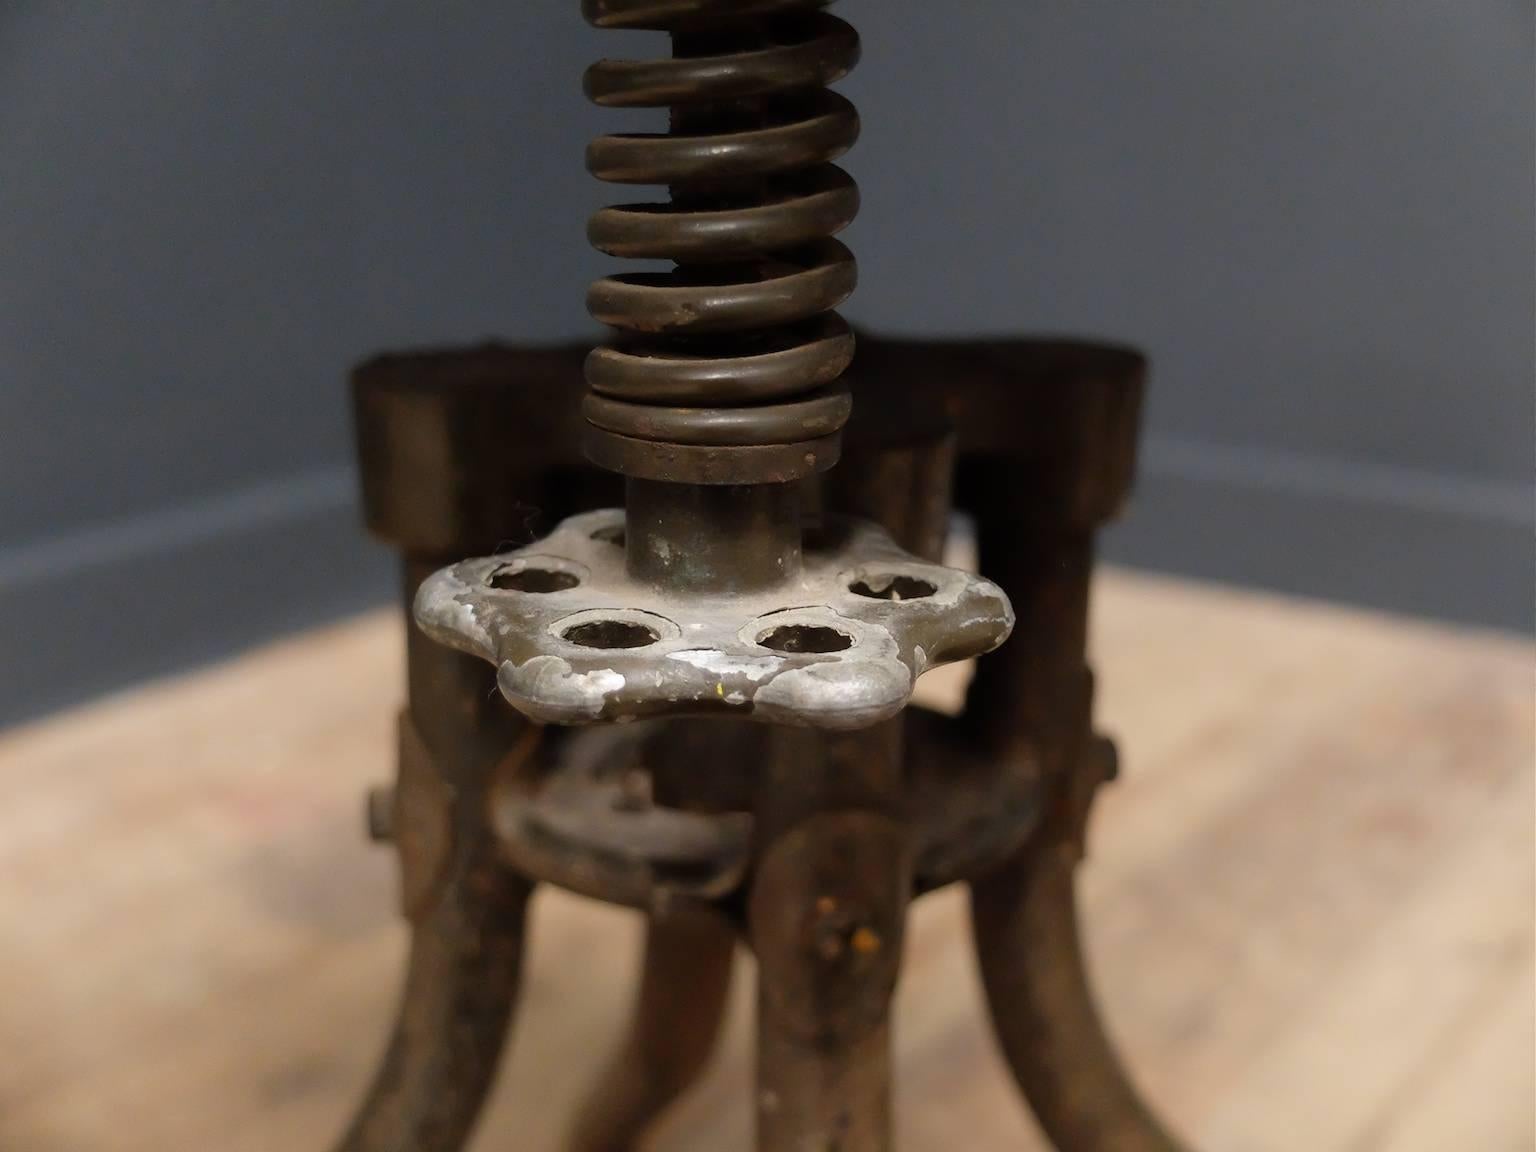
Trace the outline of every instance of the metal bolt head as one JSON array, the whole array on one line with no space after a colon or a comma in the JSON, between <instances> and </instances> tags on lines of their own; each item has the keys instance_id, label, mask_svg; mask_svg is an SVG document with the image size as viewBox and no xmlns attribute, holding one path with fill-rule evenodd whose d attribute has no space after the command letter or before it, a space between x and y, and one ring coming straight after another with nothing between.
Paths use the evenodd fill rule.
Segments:
<instances>
[{"instance_id":1,"label":"metal bolt head","mask_svg":"<svg viewBox=\"0 0 1536 1152\"><path fill-rule=\"evenodd\" d=\"M395 789L389 786L377 786L367 792L365 813L367 832L370 839L377 843L388 843L393 841L394 833Z\"/></svg>"}]
</instances>

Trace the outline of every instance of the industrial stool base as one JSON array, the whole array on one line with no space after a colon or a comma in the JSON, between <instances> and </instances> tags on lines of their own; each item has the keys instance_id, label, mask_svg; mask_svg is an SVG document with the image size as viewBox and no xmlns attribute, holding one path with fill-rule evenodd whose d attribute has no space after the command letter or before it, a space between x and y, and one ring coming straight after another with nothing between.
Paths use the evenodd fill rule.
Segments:
<instances>
[{"instance_id":1,"label":"industrial stool base","mask_svg":"<svg viewBox=\"0 0 1536 1152\"><path fill-rule=\"evenodd\" d=\"M1084 656L1093 535L1129 490L1144 371L1140 357L1121 349L1072 343L928 344L863 340L850 382L880 381L883 424L850 424L844 465L819 484L824 505L874 520L912 554L937 560L951 503L974 519L982 569L1011 597L1018 620L1011 642L980 664L958 718L915 710L850 733L718 721L665 721L577 731L533 725L494 694L495 669L409 629L407 706L401 718L397 785L370 802L373 834L396 845L413 948L394 1033L378 1079L340 1145L343 1152L451 1152L464 1146L488 1090L515 1011L527 900L535 882L550 882L644 910L650 922L631 1028L575 1120L568 1146L577 1152L629 1149L706 1068L725 1009L735 946L743 940L759 959L757 1147L765 1152L883 1152L891 1147L889 1007L898 972L906 907L918 894L955 881L971 885L975 943L999 1044L1041 1125L1062 1152L1175 1152L1178 1146L1141 1103L1100 1027L1084 969L1073 884L1093 795L1114 773L1114 747L1092 731L1092 678ZM524 543L534 508L558 517L612 501L612 490L579 467L579 350L489 349L377 359L354 376L369 526L403 550L407 607L430 573L461 557ZM524 427L525 445L490 440L490 428Z\"/></svg>"}]
</instances>

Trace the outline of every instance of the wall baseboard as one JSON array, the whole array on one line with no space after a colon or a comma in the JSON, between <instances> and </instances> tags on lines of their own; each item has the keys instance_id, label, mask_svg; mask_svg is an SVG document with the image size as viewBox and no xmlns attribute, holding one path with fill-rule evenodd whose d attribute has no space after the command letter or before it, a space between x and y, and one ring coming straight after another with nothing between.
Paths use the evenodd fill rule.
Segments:
<instances>
[{"instance_id":1,"label":"wall baseboard","mask_svg":"<svg viewBox=\"0 0 1536 1152\"><path fill-rule=\"evenodd\" d=\"M26 547L0 551L0 726L59 709L138 682L216 661L273 637L320 624L387 601L399 585L391 553L364 536L355 504L356 479L348 468L313 473Z\"/></svg>"},{"instance_id":2,"label":"wall baseboard","mask_svg":"<svg viewBox=\"0 0 1536 1152\"><path fill-rule=\"evenodd\" d=\"M18 722L140 681L217 660L267 639L390 601L399 579L391 555L363 535L355 505L355 478L348 467L315 472L36 544L0 549L0 725ZM1536 501L1529 490L1467 483L1211 446L1153 440L1147 446L1138 491L1123 521L1108 532L1103 556L1116 563L1484 627L1536 633Z\"/></svg>"},{"instance_id":3,"label":"wall baseboard","mask_svg":"<svg viewBox=\"0 0 1536 1152\"><path fill-rule=\"evenodd\" d=\"M1473 626L1536 633L1536 490L1275 453L1152 438L1144 447L1136 491L1124 518L1107 532L1103 554L1110 562Z\"/></svg>"}]
</instances>

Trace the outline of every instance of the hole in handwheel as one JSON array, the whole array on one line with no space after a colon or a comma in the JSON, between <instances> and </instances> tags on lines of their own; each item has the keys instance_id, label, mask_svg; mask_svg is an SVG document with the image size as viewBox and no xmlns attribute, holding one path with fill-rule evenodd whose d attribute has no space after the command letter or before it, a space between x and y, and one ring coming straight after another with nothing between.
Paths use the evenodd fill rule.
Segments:
<instances>
[{"instance_id":1,"label":"hole in handwheel","mask_svg":"<svg viewBox=\"0 0 1536 1152\"><path fill-rule=\"evenodd\" d=\"M761 636L757 641L761 646L784 653L827 653L845 650L852 646L853 641L850 636L833 628L823 626L790 624L778 626Z\"/></svg>"},{"instance_id":2,"label":"hole in handwheel","mask_svg":"<svg viewBox=\"0 0 1536 1152\"><path fill-rule=\"evenodd\" d=\"M570 589L579 585L580 579L574 574L557 569L525 567L520 569L504 568L493 573L489 581L490 586L497 589L533 593L551 593Z\"/></svg>"},{"instance_id":3,"label":"hole in handwheel","mask_svg":"<svg viewBox=\"0 0 1536 1152\"><path fill-rule=\"evenodd\" d=\"M933 596L937 589L936 585L924 580L904 575L877 574L863 578L849 585L849 591L859 596L896 602Z\"/></svg>"},{"instance_id":4,"label":"hole in handwheel","mask_svg":"<svg viewBox=\"0 0 1536 1152\"><path fill-rule=\"evenodd\" d=\"M562 632L562 638L572 643L585 647L603 649L625 649L643 647L656 642L660 634L646 625L620 620L598 620L575 625Z\"/></svg>"},{"instance_id":5,"label":"hole in handwheel","mask_svg":"<svg viewBox=\"0 0 1536 1152\"><path fill-rule=\"evenodd\" d=\"M590 535L591 540L608 543L624 548L626 542L625 533L625 527L622 523L606 525L593 531Z\"/></svg>"}]
</instances>

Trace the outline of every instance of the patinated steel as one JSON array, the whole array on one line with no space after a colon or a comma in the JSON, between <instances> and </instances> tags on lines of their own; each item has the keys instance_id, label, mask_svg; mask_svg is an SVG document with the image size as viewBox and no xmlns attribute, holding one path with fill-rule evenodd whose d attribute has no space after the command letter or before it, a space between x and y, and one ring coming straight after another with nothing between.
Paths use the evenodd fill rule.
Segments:
<instances>
[{"instance_id":1,"label":"patinated steel","mask_svg":"<svg viewBox=\"0 0 1536 1152\"><path fill-rule=\"evenodd\" d=\"M522 953L524 917L532 880L502 866L485 819L485 797L494 769L509 756L526 755L539 736L533 726L487 698L488 679L482 665L415 635L408 642L409 706L400 720L399 780L388 825L400 856L403 910L411 927L410 959L394 1030L381 1070L340 1148L346 1152L459 1148L467 1136L492 1081L517 996ZM406 587L411 590L430 565L408 561Z\"/></svg>"},{"instance_id":2,"label":"patinated steel","mask_svg":"<svg viewBox=\"0 0 1536 1152\"><path fill-rule=\"evenodd\" d=\"M587 168L599 179L620 184L666 186L668 203L618 205L597 213L588 231L594 245L613 256L674 261L673 271L612 276L594 283L587 299L593 317L618 329L623 337L595 350L587 362L589 449L596 461L638 479L686 484L751 485L788 482L828 469L838 458L838 434L849 413L847 392L836 383L853 356L853 334L833 310L855 289L856 269L852 254L831 236L851 222L858 208L858 190L833 162L856 142L860 123L851 103L827 88L856 65L860 43L852 28L806 0L757 0L747 5L710 0L589 0L583 10L598 27L651 29L671 35L671 59L600 61L587 71L586 93L604 108L668 108L672 132L602 136L587 148Z\"/></svg>"},{"instance_id":3,"label":"patinated steel","mask_svg":"<svg viewBox=\"0 0 1536 1152\"><path fill-rule=\"evenodd\" d=\"M1114 746L1094 732L1086 624L1095 535L1130 492L1146 366L1135 351L1072 341L859 342L832 310L854 289L853 257L831 237L854 218L859 193L833 160L856 140L858 115L828 88L857 62L858 36L813 0L586 0L594 25L668 32L670 59L599 62L586 75L587 93L602 106L669 108L670 133L602 137L588 151L589 168L605 181L665 186L666 202L605 208L590 223L591 242L616 257L673 260L674 271L613 276L592 286L590 311L621 334L599 350L486 348L380 357L353 374L367 522L404 556L406 605L415 605L396 784L369 797L370 832L395 846L414 947L403 1002L384 1070L341 1147L348 1152L453 1152L463 1146L488 1088L514 1007L527 896L541 882L641 911L649 922L631 1027L570 1127L575 1152L637 1149L652 1122L702 1074L718 1034L738 943L758 959L756 1145L760 1152L888 1152L892 1145L890 1011L910 902L951 882L971 885L978 953L1000 1047L1043 1127L1063 1152L1177 1152L1123 1072L1097 1018L1084 971L1072 883L1094 794L1114 773ZM985 654L957 716L906 708L916 678L935 664ZM954 510L973 522L982 576L942 566Z\"/></svg>"},{"instance_id":4,"label":"patinated steel","mask_svg":"<svg viewBox=\"0 0 1536 1152\"><path fill-rule=\"evenodd\" d=\"M567 1143L572 1152L627 1152L646 1128L701 1077L716 1046L725 1012L737 942L737 928L718 912L672 914L652 919L648 926L640 984L628 1036L584 1101Z\"/></svg>"}]
</instances>

